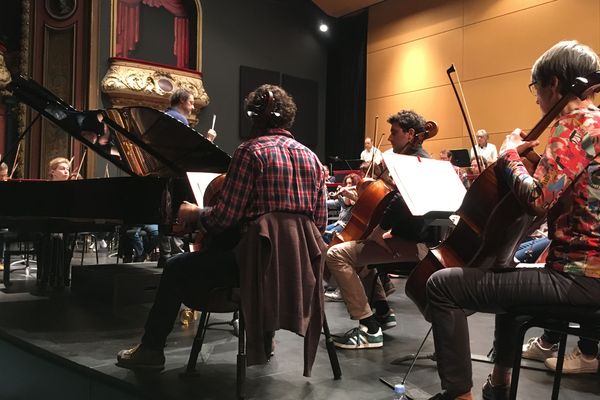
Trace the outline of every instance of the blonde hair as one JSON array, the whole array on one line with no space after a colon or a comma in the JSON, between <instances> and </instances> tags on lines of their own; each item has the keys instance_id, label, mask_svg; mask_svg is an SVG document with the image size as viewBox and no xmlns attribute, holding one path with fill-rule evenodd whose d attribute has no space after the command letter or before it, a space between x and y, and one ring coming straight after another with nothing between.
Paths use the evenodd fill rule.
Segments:
<instances>
[{"instance_id":1,"label":"blonde hair","mask_svg":"<svg viewBox=\"0 0 600 400\"><path fill-rule=\"evenodd\" d=\"M48 179L52 179L52 172L57 169L58 165L64 163L68 165L70 170L70 162L67 158L61 157L57 157L49 161Z\"/></svg>"}]
</instances>

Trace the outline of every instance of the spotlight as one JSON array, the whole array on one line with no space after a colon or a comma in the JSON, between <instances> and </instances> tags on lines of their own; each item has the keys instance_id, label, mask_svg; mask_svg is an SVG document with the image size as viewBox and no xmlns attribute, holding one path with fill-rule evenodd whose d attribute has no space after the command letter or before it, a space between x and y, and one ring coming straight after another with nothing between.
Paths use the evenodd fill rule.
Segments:
<instances>
[{"instance_id":1,"label":"spotlight","mask_svg":"<svg viewBox=\"0 0 600 400\"><path fill-rule=\"evenodd\" d=\"M322 32L327 32L329 28L327 24L323 23L322 22L319 26L319 30Z\"/></svg>"}]
</instances>

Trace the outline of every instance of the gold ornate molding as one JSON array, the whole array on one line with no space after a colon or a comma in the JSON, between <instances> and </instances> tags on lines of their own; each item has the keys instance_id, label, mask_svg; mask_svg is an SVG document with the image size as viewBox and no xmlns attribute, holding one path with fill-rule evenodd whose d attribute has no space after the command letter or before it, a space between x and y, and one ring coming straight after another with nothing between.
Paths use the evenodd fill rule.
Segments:
<instances>
[{"instance_id":1,"label":"gold ornate molding","mask_svg":"<svg viewBox=\"0 0 600 400\"><path fill-rule=\"evenodd\" d=\"M11 80L11 76L6 66L4 55L3 46L0 45L0 89L4 89L10 82Z\"/></svg>"},{"instance_id":2,"label":"gold ornate molding","mask_svg":"<svg viewBox=\"0 0 600 400\"><path fill-rule=\"evenodd\" d=\"M194 107L198 110L209 105L209 98L204 89L202 78L202 74L196 71L179 69L154 63L118 58L111 58L109 68L101 83L101 91L108 95L114 107L137 106L146 106L158 109L166 109L169 105L169 99L172 92L177 89L182 88L186 89L194 95L195 100ZM190 119L190 124L197 123L197 118L194 114Z\"/></svg>"}]
</instances>

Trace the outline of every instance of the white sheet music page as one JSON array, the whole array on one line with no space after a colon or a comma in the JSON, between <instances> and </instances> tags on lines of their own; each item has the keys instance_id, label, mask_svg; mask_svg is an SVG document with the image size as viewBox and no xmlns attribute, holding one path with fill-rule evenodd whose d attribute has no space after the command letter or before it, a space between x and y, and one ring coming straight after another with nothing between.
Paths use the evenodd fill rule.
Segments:
<instances>
[{"instance_id":1,"label":"white sheet music page","mask_svg":"<svg viewBox=\"0 0 600 400\"><path fill-rule=\"evenodd\" d=\"M187 177L191 187L197 204L200 208L204 208L203 200L206 189L212 180L214 180L217 176L221 175L220 173L198 172L187 172Z\"/></svg>"},{"instance_id":2,"label":"white sheet music page","mask_svg":"<svg viewBox=\"0 0 600 400\"><path fill-rule=\"evenodd\" d=\"M454 212L459 208L466 192L465 188L450 162L397 154L390 151L383 154L384 161L401 195L414 216L421 216L432 211L441 211Z\"/></svg>"}]
</instances>

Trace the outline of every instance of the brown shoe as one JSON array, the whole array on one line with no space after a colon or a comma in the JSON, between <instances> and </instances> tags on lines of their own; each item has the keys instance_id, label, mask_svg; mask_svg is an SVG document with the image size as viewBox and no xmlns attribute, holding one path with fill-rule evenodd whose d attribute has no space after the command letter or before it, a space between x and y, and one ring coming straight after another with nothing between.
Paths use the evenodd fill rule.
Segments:
<instances>
[{"instance_id":1,"label":"brown shoe","mask_svg":"<svg viewBox=\"0 0 600 400\"><path fill-rule=\"evenodd\" d=\"M130 349L120 351L117 356L117 366L124 368L135 370L158 371L164 370L165 358L163 351L146 348L141 345L138 345Z\"/></svg>"}]
</instances>

